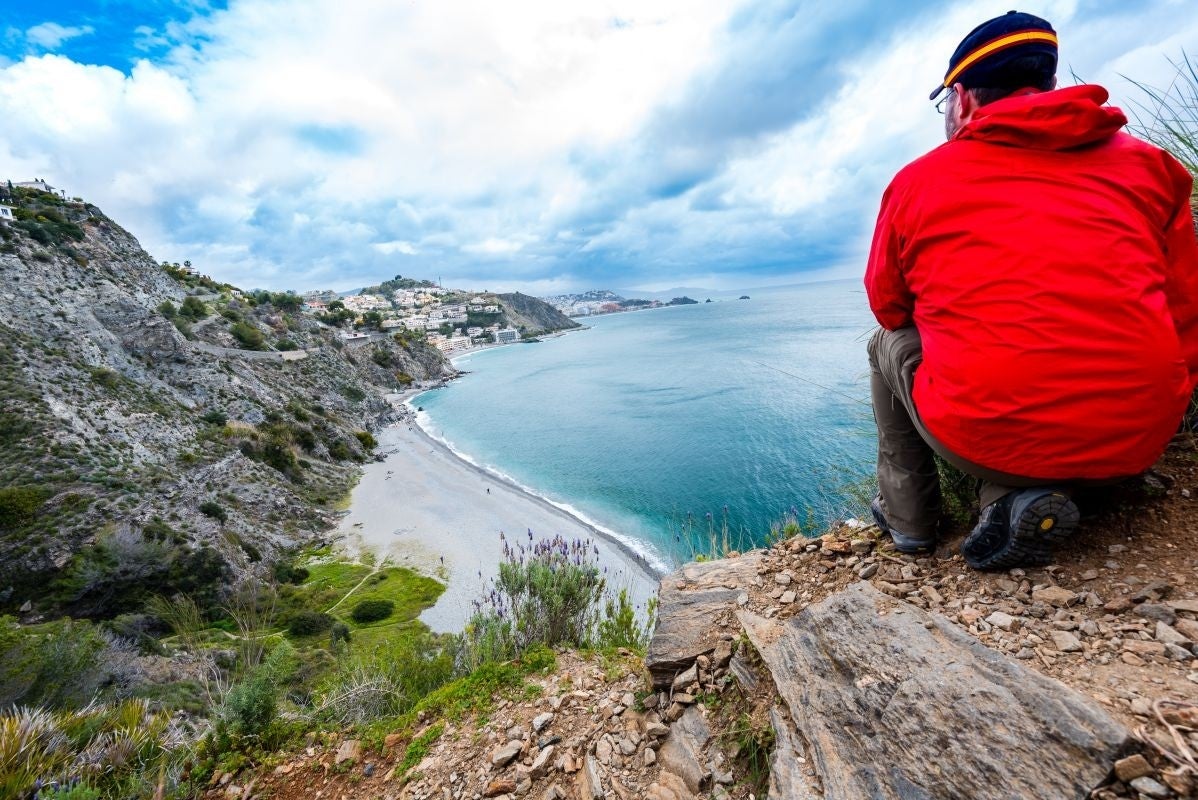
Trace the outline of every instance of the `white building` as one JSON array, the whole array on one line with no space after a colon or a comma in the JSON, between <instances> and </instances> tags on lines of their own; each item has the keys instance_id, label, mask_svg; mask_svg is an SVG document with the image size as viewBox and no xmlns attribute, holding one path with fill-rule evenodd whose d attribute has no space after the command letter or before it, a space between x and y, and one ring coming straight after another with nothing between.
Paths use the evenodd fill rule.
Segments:
<instances>
[{"instance_id":1,"label":"white building","mask_svg":"<svg viewBox=\"0 0 1198 800\"><path fill-rule=\"evenodd\" d=\"M42 179L37 179L33 181L18 182L13 185L18 188L32 189L56 195L65 199L66 195L65 190L61 190L51 186Z\"/></svg>"},{"instance_id":2,"label":"white building","mask_svg":"<svg viewBox=\"0 0 1198 800\"><path fill-rule=\"evenodd\" d=\"M399 319L384 319L381 324L381 328L384 330L391 330L404 327L405 320Z\"/></svg>"},{"instance_id":3,"label":"white building","mask_svg":"<svg viewBox=\"0 0 1198 800\"><path fill-rule=\"evenodd\" d=\"M519 332L512 328L508 328L495 331L494 337L496 344L516 343L519 339Z\"/></svg>"},{"instance_id":4,"label":"white building","mask_svg":"<svg viewBox=\"0 0 1198 800\"><path fill-rule=\"evenodd\" d=\"M355 295L344 298L342 301L347 308L353 311L360 312L382 310L391 308L391 303L386 298L376 295Z\"/></svg>"},{"instance_id":5,"label":"white building","mask_svg":"<svg viewBox=\"0 0 1198 800\"><path fill-rule=\"evenodd\" d=\"M6 205L0 204L0 222L7 223L12 223L14 220L13 209L14 208Z\"/></svg>"}]
</instances>

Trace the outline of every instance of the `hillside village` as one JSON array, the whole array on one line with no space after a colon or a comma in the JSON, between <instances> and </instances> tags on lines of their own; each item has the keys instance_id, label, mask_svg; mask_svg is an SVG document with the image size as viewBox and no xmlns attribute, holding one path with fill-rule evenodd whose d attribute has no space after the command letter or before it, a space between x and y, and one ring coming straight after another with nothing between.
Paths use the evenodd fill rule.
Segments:
<instances>
[{"instance_id":1,"label":"hillside village","mask_svg":"<svg viewBox=\"0 0 1198 800\"><path fill-rule=\"evenodd\" d=\"M396 288L386 295L378 286L374 292L365 290L355 295L342 296L333 290L311 291L303 293L303 311L310 314L327 316L341 310L353 313L355 325L369 325L383 331L403 330L425 336L428 342L445 353L458 353L485 345L514 343L531 334L527 328L523 331L516 328L505 318L502 303L494 294L477 294L467 290L446 288L426 282L405 281L399 275L394 281L412 284L411 288ZM348 341L363 337L363 333L346 331L344 336Z\"/></svg>"}]
</instances>

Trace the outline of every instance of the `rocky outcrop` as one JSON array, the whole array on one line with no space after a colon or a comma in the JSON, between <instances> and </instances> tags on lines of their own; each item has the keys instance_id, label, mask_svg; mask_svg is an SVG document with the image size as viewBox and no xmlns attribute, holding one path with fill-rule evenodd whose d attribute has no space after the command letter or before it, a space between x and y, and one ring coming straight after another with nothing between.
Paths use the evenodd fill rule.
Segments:
<instances>
[{"instance_id":1,"label":"rocky outcrop","mask_svg":"<svg viewBox=\"0 0 1198 800\"><path fill-rule=\"evenodd\" d=\"M972 797L978 800L1029 797L1084 797L1103 780L1128 743L1129 733L1095 702L985 646L939 616L889 597L863 581L806 609L782 624L741 612L741 623L777 686L829 800Z\"/></svg>"},{"instance_id":2,"label":"rocky outcrop","mask_svg":"<svg viewBox=\"0 0 1198 800\"><path fill-rule=\"evenodd\" d=\"M505 317L509 325L529 334L539 334L571 329L580 327L579 323L575 322L547 303L537 298L518 293L496 295L502 305Z\"/></svg>"},{"instance_id":3,"label":"rocky outcrop","mask_svg":"<svg viewBox=\"0 0 1198 800\"><path fill-rule=\"evenodd\" d=\"M739 596L745 592L756 576L762 552L754 551L739 558L687 564L661 581L659 593L660 616L645 659L645 665L656 689L668 688L678 675L693 665L697 656L714 651L722 636L722 631L712 623L718 616L730 614Z\"/></svg>"},{"instance_id":4,"label":"rocky outcrop","mask_svg":"<svg viewBox=\"0 0 1198 800\"><path fill-rule=\"evenodd\" d=\"M776 618L777 605L766 610L769 616L750 611L749 595L773 597L784 605L795 601L794 571L773 572L761 550L732 559L687 565L662 580L658 624L646 661L668 721L676 719L658 758L694 796L709 788L705 731L697 731L698 708L678 706L704 687L722 685L718 670L725 665L745 693L776 696L780 702L768 711L774 742L769 797L775 800L950 798L1084 797L1102 782L1129 744L1129 732L1092 699L987 646L943 616L878 591L867 581L857 580L784 619ZM726 659L730 631L752 643ZM853 553L850 541L808 545L847 555Z\"/></svg>"}]
</instances>

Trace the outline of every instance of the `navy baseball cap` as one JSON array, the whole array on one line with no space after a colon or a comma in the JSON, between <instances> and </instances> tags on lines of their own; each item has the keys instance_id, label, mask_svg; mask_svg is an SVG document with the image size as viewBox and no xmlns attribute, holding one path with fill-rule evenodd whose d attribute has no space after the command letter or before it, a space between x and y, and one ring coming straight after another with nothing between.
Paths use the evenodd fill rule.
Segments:
<instances>
[{"instance_id":1,"label":"navy baseball cap","mask_svg":"<svg viewBox=\"0 0 1198 800\"><path fill-rule=\"evenodd\" d=\"M944 89L961 82L966 88L1020 88L1029 82L1027 72L1011 70L1012 62L1024 56L1038 54L1050 56L1054 76L1057 62L1058 44L1056 32L1046 20L1027 13L1009 11L1008 13L980 24L964 38L953 53L943 80L928 97L933 101Z\"/></svg>"}]
</instances>

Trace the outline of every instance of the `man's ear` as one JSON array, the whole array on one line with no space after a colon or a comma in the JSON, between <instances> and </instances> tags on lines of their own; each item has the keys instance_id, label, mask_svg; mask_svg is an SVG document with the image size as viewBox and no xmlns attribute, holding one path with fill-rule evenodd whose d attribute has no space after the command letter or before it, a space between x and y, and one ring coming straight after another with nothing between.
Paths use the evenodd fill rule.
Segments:
<instances>
[{"instance_id":1,"label":"man's ear","mask_svg":"<svg viewBox=\"0 0 1198 800\"><path fill-rule=\"evenodd\" d=\"M1058 80L1056 76L1054 76L1052 82L1051 89L1054 90L1058 87Z\"/></svg>"},{"instance_id":2,"label":"man's ear","mask_svg":"<svg viewBox=\"0 0 1198 800\"><path fill-rule=\"evenodd\" d=\"M950 88L957 94L957 106L959 118L964 121L968 120L977 107L974 99L970 91L963 86L963 84L957 83Z\"/></svg>"}]
</instances>

